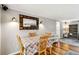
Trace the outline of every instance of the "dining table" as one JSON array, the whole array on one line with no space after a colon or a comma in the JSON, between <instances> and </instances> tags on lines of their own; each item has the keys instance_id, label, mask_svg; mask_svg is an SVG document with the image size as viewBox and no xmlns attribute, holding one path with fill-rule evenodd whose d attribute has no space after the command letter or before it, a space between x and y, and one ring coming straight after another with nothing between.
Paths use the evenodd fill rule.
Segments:
<instances>
[{"instance_id":1,"label":"dining table","mask_svg":"<svg viewBox=\"0 0 79 59\"><path fill-rule=\"evenodd\" d=\"M34 55L37 51L38 53L38 47L40 36L36 36L36 38L35 36L33 40L30 39L30 37L26 37L22 39L26 42L23 42L23 43L25 50L25 55ZM58 37L56 36L50 36L48 39L47 47L52 47L52 45L53 43L58 41Z\"/></svg>"}]
</instances>

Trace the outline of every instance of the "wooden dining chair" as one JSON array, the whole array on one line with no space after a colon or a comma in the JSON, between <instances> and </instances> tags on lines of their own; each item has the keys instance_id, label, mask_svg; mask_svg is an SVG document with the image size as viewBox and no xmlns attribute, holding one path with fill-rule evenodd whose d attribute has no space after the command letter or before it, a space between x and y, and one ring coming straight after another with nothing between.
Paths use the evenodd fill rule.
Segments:
<instances>
[{"instance_id":1,"label":"wooden dining chair","mask_svg":"<svg viewBox=\"0 0 79 59\"><path fill-rule=\"evenodd\" d=\"M49 38L50 38L52 34L51 32L46 32L44 35L48 37ZM46 53L51 55L52 51L51 53L52 47L48 47L47 50L48 53ZM49 40L50 40L51 39L49 39ZM49 44L49 43L48 42L48 44Z\"/></svg>"},{"instance_id":2,"label":"wooden dining chair","mask_svg":"<svg viewBox=\"0 0 79 59\"><path fill-rule=\"evenodd\" d=\"M41 36L39 41L38 50L38 54L41 55L43 54L46 55L46 51L48 39L48 36Z\"/></svg>"},{"instance_id":3,"label":"wooden dining chair","mask_svg":"<svg viewBox=\"0 0 79 59\"><path fill-rule=\"evenodd\" d=\"M21 38L18 34L17 37L17 38L19 46L19 50L18 54L20 55L24 55L25 53L25 49L22 42Z\"/></svg>"}]
</instances>

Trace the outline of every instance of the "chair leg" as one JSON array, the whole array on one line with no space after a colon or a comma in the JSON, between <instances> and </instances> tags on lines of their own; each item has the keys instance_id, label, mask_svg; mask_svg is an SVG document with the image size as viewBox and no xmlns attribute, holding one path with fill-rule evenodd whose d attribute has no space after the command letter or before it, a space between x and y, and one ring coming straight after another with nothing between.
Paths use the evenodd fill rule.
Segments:
<instances>
[{"instance_id":1,"label":"chair leg","mask_svg":"<svg viewBox=\"0 0 79 59\"><path fill-rule=\"evenodd\" d=\"M47 55L46 48L45 50L45 55Z\"/></svg>"},{"instance_id":2,"label":"chair leg","mask_svg":"<svg viewBox=\"0 0 79 59\"><path fill-rule=\"evenodd\" d=\"M51 46L50 49L50 56L52 54L51 51Z\"/></svg>"},{"instance_id":3,"label":"chair leg","mask_svg":"<svg viewBox=\"0 0 79 59\"><path fill-rule=\"evenodd\" d=\"M20 53L19 51L20 55L24 55L25 53L25 49L24 48L20 48Z\"/></svg>"},{"instance_id":4,"label":"chair leg","mask_svg":"<svg viewBox=\"0 0 79 59\"><path fill-rule=\"evenodd\" d=\"M24 47L24 56L26 51Z\"/></svg>"},{"instance_id":5,"label":"chair leg","mask_svg":"<svg viewBox=\"0 0 79 59\"><path fill-rule=\"evenodd\" d=\"M38 55L40 55L40 51L39 50Z\"/></svg>"}]
</instances>

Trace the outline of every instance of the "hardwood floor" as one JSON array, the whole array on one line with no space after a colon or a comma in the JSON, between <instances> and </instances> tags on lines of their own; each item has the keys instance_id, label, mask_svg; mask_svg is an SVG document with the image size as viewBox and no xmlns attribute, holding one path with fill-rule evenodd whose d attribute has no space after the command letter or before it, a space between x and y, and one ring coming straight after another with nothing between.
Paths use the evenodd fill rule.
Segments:
<instances>
[{"instance_id":1,"label":"hardwood floor","mask_svg":"<svg viewBox=\"0 0 79 59\"><path fill-rule=\"evenodd\" d=\"M61 42L60 46L61 45L60 47L57 47L57 43L52 44L52 48L47 48L47 55L79 55L79 47L71 45ZM43 53L40 55L45 55ZM34 54L37 55L38 55L38 53ZM52 50L50 50L50 49L51 49ZM51 54L50 52L51 51ZM71 51L73 52L70 52Z\"/></svg>"},{"instance_id":2,"label":"hardwood floor","mask_svg":"<svg viewBox=\"0 0 79 59\"><path fill-rule=\"evenodd\" d=\"M79 52L79 47L70 45L70 49L75 51L78 52Z\"/></svg>"},{"instance_id":3,"label":"hardwood floor","mask_svg":"<svg viewBox=\"0 0 79 59\"><path fill-rule=\"evenodd\" d=\"M68 44L62 42L60 43L60 47L57 46L57 42L56 42L53 44L52 45L51 49L49 46L46 50L46 54L49 55L79 55L79 47ZM38 52L34 54L34 55L38 55ZM44 55L44 53L39 54L42 55ZM20 55L18 54L20 53L16 54L16 55Z\"/></svg>"}]
</instances>

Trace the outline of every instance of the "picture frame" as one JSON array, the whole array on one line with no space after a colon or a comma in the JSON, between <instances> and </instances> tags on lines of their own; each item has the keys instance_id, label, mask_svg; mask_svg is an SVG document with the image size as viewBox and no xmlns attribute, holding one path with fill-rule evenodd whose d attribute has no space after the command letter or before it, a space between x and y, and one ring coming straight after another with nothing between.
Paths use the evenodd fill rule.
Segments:
<instances>
[{"instance_id":1,"label":"picture frame","mask_svg":"<svg viewBox=\"0 0 79 59\"><path fill-rule=\"evenodd\" d=\"M39 28L39 18L30 16L19 14L19 29L22 30L38 30Z\"/></svg>"}]
</instances>

